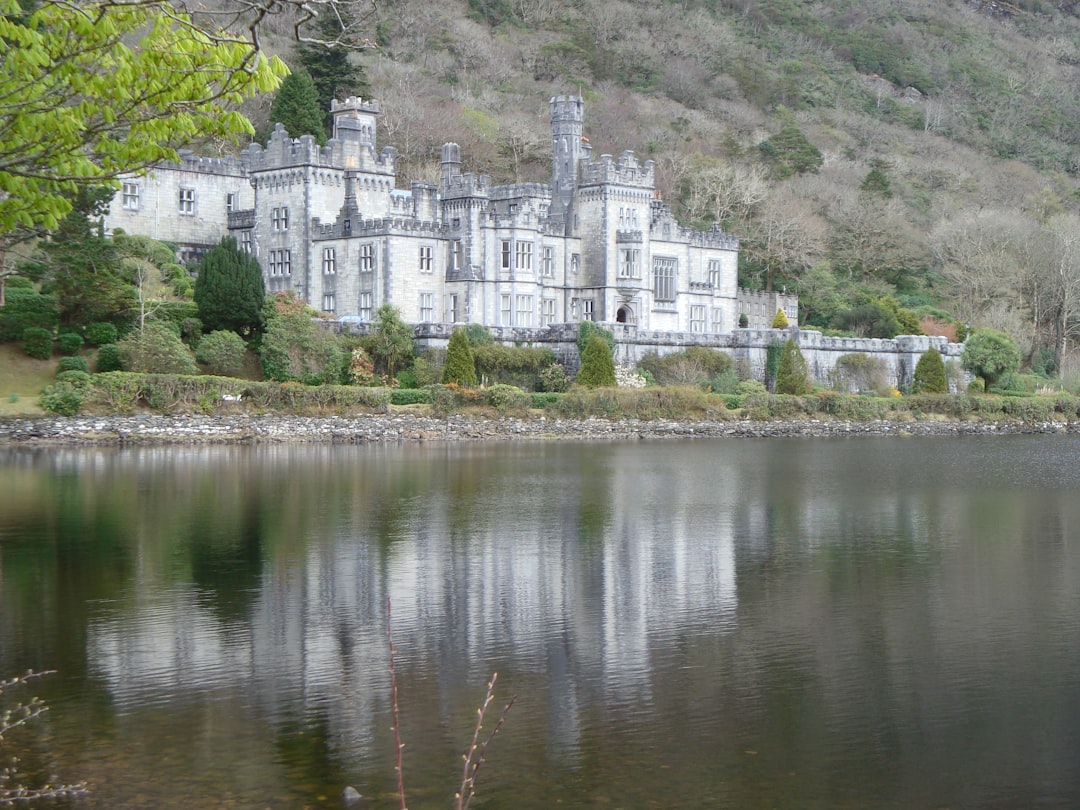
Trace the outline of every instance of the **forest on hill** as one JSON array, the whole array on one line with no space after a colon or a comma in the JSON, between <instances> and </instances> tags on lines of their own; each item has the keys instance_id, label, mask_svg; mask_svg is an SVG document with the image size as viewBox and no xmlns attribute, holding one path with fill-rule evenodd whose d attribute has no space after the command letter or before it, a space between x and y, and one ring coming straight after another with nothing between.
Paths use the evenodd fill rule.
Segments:
<instances>
[{"instance_id":1,"label":"forest on hill","mask_svg":"<svg viewBox=\"0 0 1080 810\"><path fill-rule=\"evenodd\" d=\"M961 339L968 329L991 327L1012 334L1036 373L1070 372L1070 356L1080 329L1080 2L1037 0L447 0L382 0L364 22L374 46L353 57L364 70L359 89L382 104L380 142L398 148L401 181L436 179L440 147L447 140L461 144L464 170L490 174L496 182L550 180L548 101L553 94L578 93L586 100L586 131L596 154L631 151L656 164L658 187L684 224L701 226L716 220L742 240L741 284L749 288L782 287L799 292L803 326L865 336L888 336L917 329ZM280 54L295 68L302 61L282 33ZM257 125L266 126L270 102L248 109Z\"/></svg>"}]
</instances>

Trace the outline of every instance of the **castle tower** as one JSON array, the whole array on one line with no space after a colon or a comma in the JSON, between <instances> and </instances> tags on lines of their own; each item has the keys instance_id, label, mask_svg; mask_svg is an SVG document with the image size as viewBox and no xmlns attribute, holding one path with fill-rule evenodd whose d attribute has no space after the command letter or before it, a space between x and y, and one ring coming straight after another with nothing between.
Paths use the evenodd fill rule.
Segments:
<instances>
[{"instance_id":1,"label":"castle tower","mask_svg":"<svg viewBox=\"0 0 1080 810\"><path fill-rule=\"evenodd\" d=\"M333 138L367 147L374 152L376 148L376 119L380 112L378 104L372 101L366 101L358 97L350 97L342 101L332 100L331 107L333 122Z\"/></svg>"},{"instance_id":2,"label":"castle tower","mask_svg":"<svg viewBox=\"0 0 1080 810\"><path fill-rule=\"evenodd\" d=\"M459 144L454 143L447 143L442 146L441 155L441 171L440 176L442 188L449 186L452 179L460 176L461 161Z\"/></svg>"},{"instance_id":3,"label":"castle tower","mask_svg":"<svg viewBox=\"0 0 1080 810\"><path fill-rule=\"evenodd\" d=\"M550 109L553 153L552 202L549 213L552 220L566 223L578 177L578 166L586 150L582 140L584 113L583 98L575 96L558 96L550 99Z\"/></svg>"}]
</instances>

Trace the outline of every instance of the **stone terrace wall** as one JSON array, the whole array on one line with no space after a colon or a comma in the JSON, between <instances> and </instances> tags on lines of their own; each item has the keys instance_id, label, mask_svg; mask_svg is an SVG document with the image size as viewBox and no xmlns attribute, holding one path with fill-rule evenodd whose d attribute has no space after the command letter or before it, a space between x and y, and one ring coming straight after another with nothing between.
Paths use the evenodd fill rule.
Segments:
<instances>
[{"instance_id":1,"label":"stone terrace wall","mask_svg":"<svg viewBox=\"0 0 1080 810\"><path fill-rule=\"evenodd\" d=\"M636 365L646 353L670 354L692 346L698 346L725 351L737 363L748 369L753 378L764 381L768 346L792 338L800 348L814 382L827 385L839 359L848 354L863 353L880 361L893 385L900 388L911 384L918 359L932 346L937 348L946 363L960 360L964 345L951 343L941 336L899 336L893 339L875 339L827 337L816 331L794 327L782 330L766 329L737 329L725 334L642 330L633 325L612 323L598 324L612 331L616 339L615 362L620 365ZM578 324L564 323L543 328L487 327L496 342L512 345L544 346L550 348L570 373L576 372L579 365L577 345ZM417 348L445 348L455 324L421 324L416 327ZM370 324L347 323L330 323L331 328L356 334L367 334Z\"/></svg>"}]
</instances>

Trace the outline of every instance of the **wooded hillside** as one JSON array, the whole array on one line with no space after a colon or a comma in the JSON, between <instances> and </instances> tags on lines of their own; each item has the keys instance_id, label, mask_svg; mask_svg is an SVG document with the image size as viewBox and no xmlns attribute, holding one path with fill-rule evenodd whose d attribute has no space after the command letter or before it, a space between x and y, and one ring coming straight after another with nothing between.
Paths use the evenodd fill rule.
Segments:
<instances>
[{"instance_id":1,"label":"wooded hillside","mask_svg":"<svg viewBox=\"0 0 1080 810\"><path fill-rule=\"evenodd\" d=\"M586 129L597 155L631 149L656 162L659 187L686 225L718 220L743 240L742 285L786 287L800 292L803 324L868 336L888 336L915 328L962 337L965 328L992 327L1012 333L1035 369L1062 368L1080 328L1080 98L1080 2L970 0L686 0L439 0L383 0L371 33L378 46L359 57L374 96L383 103L381 142L399 149L402 181L437 178L439 146L448 140L461 144L465 170L487 173L499 181L550 180L548 98L578 92L586 98Z\"/></svg>"}]
</instances>

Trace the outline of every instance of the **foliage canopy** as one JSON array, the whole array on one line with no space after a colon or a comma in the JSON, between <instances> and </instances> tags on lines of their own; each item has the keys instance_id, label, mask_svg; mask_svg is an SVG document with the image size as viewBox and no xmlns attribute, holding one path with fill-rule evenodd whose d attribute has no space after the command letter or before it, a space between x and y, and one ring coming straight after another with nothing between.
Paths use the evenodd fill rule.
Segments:
<instances>
[{"instance_id":1,"label":"foliage canopy","mask_svg":"<svg viewBox=\"0 0 1080 810\"><path fill-rule=\"evenodd\" d=\"M250 335L261 330L263 323L263 307L265 291L261 267L253 255L239 249L234 238L226 237L205 255L199 265L199 273L195 285L194 296L204 328L211 331L224 330L233 331L241 335Z\"/></svg>"}]
</instances>

